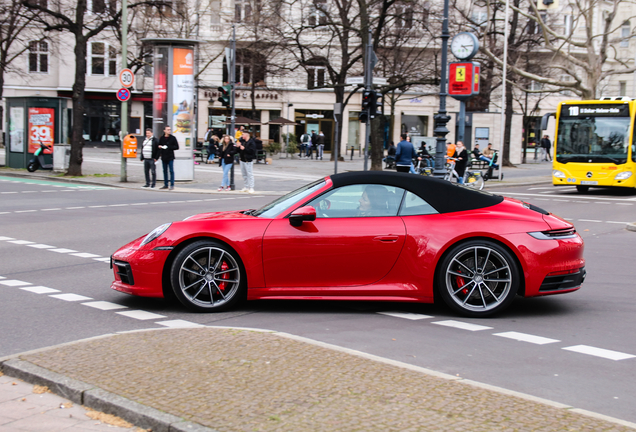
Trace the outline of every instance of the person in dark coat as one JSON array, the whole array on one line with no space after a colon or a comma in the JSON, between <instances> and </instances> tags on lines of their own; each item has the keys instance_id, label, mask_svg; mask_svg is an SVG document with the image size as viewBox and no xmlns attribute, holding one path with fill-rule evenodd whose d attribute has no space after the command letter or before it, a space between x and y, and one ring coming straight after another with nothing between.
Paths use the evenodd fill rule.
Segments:
<instances>
[{"instance_id":1,"label":"person in dark coat","mask_svg":"<svg viewBox=\"0 0 636 432\"><path fill-rule=\"evenodd\" d=\"M401 134L402 141L398 143L395 156L396 162L396 168L397 172L401 172L408 173L410 170L413 162L413 158L417 158L417 154L412 143L407 140L407 134Z\"/></svg>"},{"instance_id":2,"label":"person in dark coat","mask_svg":"<svg viewBox=\"0 0 636 432\"><path fill-rule=\"evenodd\" d=\"M219 191L227 190L228 192L231 188L229 177L229 172L234 162L234 157L236 152L236 148L231 137L228 135L223 135L222 140L219 147L219 164L223 170L223 174L222 183L218 190Z\"/></svg>"},{"instance_id":3,"label":"person in dark coat","mask_svg":"<svg viewBox=\"0 0 636 432\"><path fill-rule=\"evenodd\" d=\"M467 150L464 146L462 141L457 141L455 152L453 156L456 160L455 165L455 170L458 175L458 182L463 185L463 178L466 168L468 160L468 154Z\"/></svg>"},{"instance_id":4,"label":"person in dark coat","mask_svg":"<svg viewBox=\"0 0 636 432\"><path fill-rule=\"evenodd\" d=\"M159 140L159 148L163 167L164 185L161 189L167 189L174 190L174 160L175 158L174 151L179 149L179 145L177 139L171 133L171 127L167 125L164 129L164 133ZM170 179L168 179L168 171L170 175Z\"/></svg>"},{"instance_id":5,"label":"person in dark coat","mask_svg":"<svg viewBox=\"0 0 636 432\"><path fill-rule=\"evenodd\" d=\"M144 166L145 184L142 188L147 188L149 187L154 188L156 184L156 162L159 158L160 154L158 145L160 145L156 137L154 137L152 129L148 128L146 130L146 138L143 142L141 150L140 160L144 162Z\"/></svg>"},{"instance_id":6,"label":"person in dark coat","mask_svg":"<svg viewBox=\"0 0 636 432\"><path fill-rule=\"evenodd\" d=\"M238 140L236 145L239 150L241 171L244 181L244 187L241 191L245 192L254 193L254 186L253 165L256 154L256 147L255 140L251 137L249 132L244 132L239 140Z\"/></svg>"},{"instance_id":7,"label":"person in dark coat","mask_svg":"<svg viewBox=\"0 0 636 432\"><path fill-rule=\"evenodd\" d=\"M540 142L541 147L542 151L542 160L545 161L551 161L550 148L551 150L551 143L548 135L544 135Z\"/></svg>"}]
</instances>

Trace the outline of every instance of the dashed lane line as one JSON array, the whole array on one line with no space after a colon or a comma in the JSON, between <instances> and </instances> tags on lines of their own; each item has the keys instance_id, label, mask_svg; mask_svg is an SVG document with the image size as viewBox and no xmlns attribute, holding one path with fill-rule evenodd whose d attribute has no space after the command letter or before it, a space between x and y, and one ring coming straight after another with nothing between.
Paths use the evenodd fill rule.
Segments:
<instances>
[{"instance_id":1,"label":"dashed lane line","mask_svg":"<svg viewBox=\"0 0 636 432\"><path fill-rule=\"evenodd\" d=\"M31 292L37 294L46 294L60 292L60 290L42 286L31 286L27 287L19 288L22 290Z\"/></svg>"},{"instance_id":2,"label":"dashed lane line","mask_svg":"<svg viewBox=\"0 0 636 432\"><path fill-rule=\"evenodd\" d=\"M0 280L0 284L3 285L11 287L19 287L23 286L32 285L31 283L18 280L15 280L9 279L7 280Z\"/></svg>"},{"instance_id":3,"label":"dashed lane line","mask_svg":"<svg viewBox=\"0 0 636 432\"><path fill-rule=\"evenodd\" d=\"M623 360L632 358L636 358L636 356L629 354L619 352L590 346L582 345L577 345L563 348L561 349L565 350L585 354L617 361L619 360Z\"/></svg>"},{"instance_id":4,"label":"dashed lane line","mask_svg":"<svg viewBox=\"0 0 636 432\"><path fill-rule=\"evenodd\" d=\"M511 331L511 332L496 333L493 335L497 336L530 343L541 345L552 343L560 342L559 340L533 335Z\"/></svg>"},{"instance_id":5,"label":"dashed lane line","mask_svg":"<svg viewBox=\"0 0 636 432\"><path fill-rule=\"evenodd\" d=\"M90 297L80 295L71 293L65 293L63 294L58 294L50 295L49 297L71 302L81 301L92 300L92 298Z\"/></svg>"},{"instance_id":6,"label":"dashed lane line","mask_svg":"<svg viewBox=\"0 0 636 432\"><path fill-rule=\"evenodd\" d=\"M97 309L106 311L111 310L122 309L126 309L127 307L125 306L110 302L106 301L94 301L92 302L82 303L82 305L92 307Z\"/></svg>"},{"instance_id":7,"label":"dashed lane line","mask_svg":"<svg viewBox=\"0 0 636 432\"><path fill-rule=\"evenodd\" d=\"M116 312L116 314L139 320L146 320L166 318L166 316L154 313L141 310L133 310L127 311Z\"/></svg>"},{"instance_id":8,"label":"dashed lane line","mask_svg":"<svg viewBox=\"0 0 636 432\"><path fill-rule=\"evenodd\" d=\"M156 324L171 328L191 328L206 327L203 325L183 320L167 320L169 321L164 321L156 322Z\"/></svg>"},{"instance_id":9,"label":"dashed lane line","mask_svg":"<svg viewBox=\"0 0 636 432\"><path fill-rule=\"evenodd\" d=\"M451 320L445 320L443 321L432 322L432 324L455 328L470 331L480 331L485 330L492 329L492 327L485 326L469 323L459 321Z\"/></svg>"},{"instance_id":10,"label":"dashed lane line","mask_svg":"<svg viewBox=\"0 0 636 432\"><path fill-rule=\"evenodd\" d=\"M390 316L407 319L412 320L414 320L429 319L434 317L426 315L413 313L399 312L377 312L380 314Z\"/></svg>"}]
</instances>

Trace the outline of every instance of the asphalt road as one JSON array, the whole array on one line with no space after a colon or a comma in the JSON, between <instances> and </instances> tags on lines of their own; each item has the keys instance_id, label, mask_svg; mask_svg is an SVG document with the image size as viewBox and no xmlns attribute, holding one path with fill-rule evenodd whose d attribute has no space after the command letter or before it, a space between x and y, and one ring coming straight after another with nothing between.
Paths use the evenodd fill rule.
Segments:
<instances>
[{"instance_id":1,"label":"asphalt road","mask_svg":"<svg viewBox=\"0 0 636 432\"><path fill-rule=\"evenodd\" d=\"M571 189L556 189L549 186L507 188L498 192L530 202L571 220L585 239L588 276L582 289L572 294L532 299L517 299L505 313L490 319L460 319L443 305L288 301L248 303L232 313L196 314L160 300L135 298L111 290L112 273L106 260L116 248L168 221L181 219L199 212L260 207L272 200L272 196L177 193L94 187L0 178L0 312L0 356L118 331L197 324L264 328L287 332L523 392L631 421L636 421L636 402L633 389L636 382L636 307L634 296L636 233L625 230L625 223L636 221L636 195L603 190L580 196ZM301 257L289 265L311 266Z\"/></svg>"}]
</instances>

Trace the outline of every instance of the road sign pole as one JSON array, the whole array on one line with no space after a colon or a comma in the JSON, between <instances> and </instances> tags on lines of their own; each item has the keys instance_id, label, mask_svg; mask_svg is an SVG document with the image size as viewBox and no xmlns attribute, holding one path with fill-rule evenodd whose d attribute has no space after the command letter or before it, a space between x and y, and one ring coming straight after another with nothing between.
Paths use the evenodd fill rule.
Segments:
<instances>
[{"instance_id":1,"label":"road sign pole","mask_svg":"<svg viewBox=\"0 0 636 432\"><path fill-rule=\"evenodd\" d=\"M120 125L121 159L120 182L127 182L127 160L124 156L124 137L126 137L128 133L128 102L124 100L121 104ZM122 59L121 64L123 69L127 69L127 32L128 28L127 17L127 7L128 3L127 0L122 0Z\"/></svg>"},{"instance_id":2,"label":"road sign pole","mask_svg":"<svg viewBox=\"0 0 636 432\"><path fill-rule=\"evenodd\" d=\"M235 139L235 70L236 52L236 48L235 25L232 25L231 53L230 72L230 82L231 92L230 96L231 106L231 117L230 136ZM234 160L232 160L230 172L230 189L235 191L234 172Z\"/></svg>"},{"instance_id":3,"label":"road sign pole","mask_svg":"<svg viewBox=\"0 0 636 432\"><path fill-rule=\"evenodd\" d=\"M369 28L365 63L365 90L370 91L373 89L373 76L371 60L373 51L371 39L372 37L372 33L371 28ZM371 136L371 125L370 121L371 113L367 107L367 114L365 136L364 159L364 171L368 170L369 145Z\"/></svg>"}]
</instances>

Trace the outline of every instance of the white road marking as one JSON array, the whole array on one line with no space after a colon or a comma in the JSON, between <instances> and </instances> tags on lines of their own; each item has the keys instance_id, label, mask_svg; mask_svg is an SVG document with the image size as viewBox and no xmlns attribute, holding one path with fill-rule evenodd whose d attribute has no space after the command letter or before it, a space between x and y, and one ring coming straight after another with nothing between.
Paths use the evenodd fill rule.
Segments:
<instances>
[{"instance_id":1,"label":"white road marking","mask_svg":"<svg viewBox=\"0 0 636 432\"><path fill-rule=\"evenodd\" d=\"M511 331L512 332L507 332L497 333L493 335L530 343L541 345L558 342L561 342L558 340L528 334Z\"/></svg>"},{"instance_id":2,"label":"white road marking","mask_svg":"<svg viewBox=\"0 0 636 432\"><path fill-rule=\"evenodd\" d=\"M14 287L18 287L23 286L32 285L31 283L18 280L14 280L8 279L10 280L4 280L0 281L0 284L7 286Z\"/></svg>"},{"instance_id":3,"label":"white road marking","mask_svg":"<svg viewBox=\"0 0 636 432\"><path fill-rule=\"evenodd\" d=\"M605 221L605 223L616 224L625 224L625 226L628 222L611 221Z\"/></svg>"},{"instance_id":4,"label":"white road marking","mask_svg":"<svg viewBox=\"0 0 636 432\"><path fill-rule=\"evenodd\" d=\"M170 320L168 321L155 322L157 324L172 328L182 328L201 327L205 327L204 325L198 324L183 320Z\"/></svg>"},{"instance_id":5,"label":"white road marking","mask_svg":"<svg viewBox=\"0 0 636 432\"><path fill-rule=\"evenodd\" d=\"M89 206L89 208L99 208L108 207L105 205L96 205L92 206Z\"/></svg>"},{"instance_id":6,"label":"white road marking","mask_svg":"<svg viewBox=\"0 0 636 432\"><path fill-rule=\"evenodd\" d=\"M634 204L629 203L617 203L617 205L625 205L630 206Z\"/></svg>"},{"instance_id":7,"label":"white road marking","mask_svg":"<svg viewBox=\"0 0 636 432\"><path fill-rule=\"evenodd\" d=\"M3 241L14 240L14 238L8 237L6 237L0 236L0 241Z\"/></svg>"},{"instance_id":8,"label":"white road marking","mask_svg":"<svg viewBox=\"0 0 636 432\"><path fill-rule=\"evenodd\" d=\"M34 242L23 240L13 240L7 242L10 243L21 245L26 245L33 244Z\"/></svg>"},{"instance_id":9,"label":"white road marking","mask_svg":"<svg viewBox=\"0 0 636 432\"><path fill-rule=\"evenodd\" d=\"M120 207L127 206L130 204L115 204L111 205L108 205L108 207Z\"/></svg>"},{"instance_id":10,"label":"white road marking","mask_svg":"<svg viewBox=\"0 0 636 432\"><path fill-rule=\"evenodd\" d=\"M433 322L431 323L434 324L450 327L471 331L479 331L483 330L492 329L492 327L490 327L479 325L468 323L452 320L447 320L443 321Z\"/></svg>"},{"instance_id":11,"label":"white road marking","mask_svg":"<svg viewBox=\"0 0 636 432\"><path fill-rule=\"evenodd\" d=\"M129 204L132 206L148 205L148 203L132 203L134 204Z\"/></svg>"},{"instance_id":12,"label":"white road marking","mask_svg":"<svg viewBox=\"0 0 636 432\"><path fill-rule=\"evenodd\" d=\"M564 199L552 199L552 201L565 202L570 202L570 200Z\"/></svg>"},{"instance_id":13,"label":"white road marking","mask_svg":"<svg viewBox=\"0 0 636 432\"><path fill-rule=\"evenodd\" d=\"M92 300L92 298L80 295L69 293L65 294L58 294L52 295L49 297L55 298L66 301L74 302L75 301L79 301Z\"/></svg>"},{"instance_id":14,"label":"white road marking","mask_svg":"<svg viewBox=\"0 0 636 432\"><path fill-rule=\"evenodd\" d=\"M50 208L46 209L41 209L41 211L57 211L62 209L60 208Z\"/></svg>"},{"instance_id":15,"label":"white road marking","mask_svg":"<svg viewBox=\"0 0 636 432\"><path fill-rule=\"evenodd\" d=\"M92 302L82 303L82 305L92 307L98 309L108 311L106 310L124 309L128 307L124 306L115 303L104 301L94 301Z\"/></svg>"},{"instance_id":16,"label":"white road marking","mask_svg":"<svg viewBox=\"0 0 636 432\"><path fill-rule=\"evenodd\" d=\"M11 191L13 192L2 192L2 194L16 194L20 192L15 191Z\"/></svg>"},{"instance_id":17,"label":"white road marking","mask_svg":"<svg viewBox=\"0 0 636 432\"><path fill-rule=\"evenodd\" d=\"M64 248L57 248L55 249L48 249L46 250L51 251L59 253L73 253L78 251Z\"/></svg>"},{"instance_id":18,"label":"white road marking","mask_svg":"<svg viewBox=\"0 0 636 432\"><path fill-rule=\"evenodd\" d=\"M78 209L82 209L87 208L83 206L79 206L77 207L70 207L64 208L68 210Z\"/></svg>"},{"instance_id":19,"label":"white road marking","mask_svg":"<svg viewBox=\"0 0 636 432\"><path fill-rule=\"evenodd\" d=\"M89 253L73 253L69 255L80 257L83 258L97 258L101 256L99 255Z\"/></svg>"},{"instance_id":20,"label":"white road marking","mask_svg":"<svg viewBox=\"0 0 636 432\"><path fill-rule=\"evenodd\" d=\"M601 223L604 221L598 220L582 219L578 219L578 221L583 222L590 222Z\"/></svg>"},{"instance_id":21,"label":"white road marking","mask_svg":"<svg viewBox=\"0 0 636 432\"><path fill-rule=\"evenodd\" d=\"M110 262L110 258L108 257L104 257L100 258L92 258L97 261L109 263Z\"/></svg>"},{"instance_id":22,"label":"white road marking","mask_svg":"<svg viewBox=\"0 0 636 432\"><path fill-rule=\"evenodd\" d=\"M130 311L116 312L117 314L125 316L131 318L139 320L143 320L156 319L165 318L166 316L145 311L141 310L132 310Z\"/></svg>"},{"instance_id":23,"label":"white road marking","mask_svg":"<svg viewBox=\"0 0 636 432\"><path fill-rule=\"evenodd\" d=\"M26 246L32 247L38 249L47 249L54 248L54 246L52 246L44 244L39 244L35 243L37 244L30 244Z\"/></svg>"},{"instance_id":24,"label":"white road marking","mask_svg":"<svg viewBox=\"0 0 636 432\"><path fill-rule=\"evenodd\" d=\"M417 320L434 318L434 317L426 315L413 313L399 312L377 312L380 314L394 317L406 319L411 320Z\"/></svg>"},{"instance_id":25,"label":"white road marking","mask_svg":"<svg viewBox=\"0 0 636 432\"><path fill-rule=\"evenodd\" d=\"M621 360L633 358L636 358L636 356L628 354L610 350L598 348L590 346L582 345L575 345L577 346L565 347L561 349L576 352L613 360Z\"/></svg>"},{"instance_id":26,"label":"white road marking","mask_svg":"<svg viewBox=\"0 0 636 432\"><path fill-rule=\"evenodd\" d=\"M60 290L55 289L42 286L34 286L32 287L27 287L21 288L19 289L39 294L47 294L56 292L60 292Z\"/></svg>"},{"instance_id":27,"label":"white road marking","mask_svg":"<svg viewBox=\"0 0 636 432\"><path fill-rule=\"evenodd\" d=\"M24 213L35 212L39 210L20 210L18 211L14 211L14 213Z\"/></svg>"}]
</instances>

